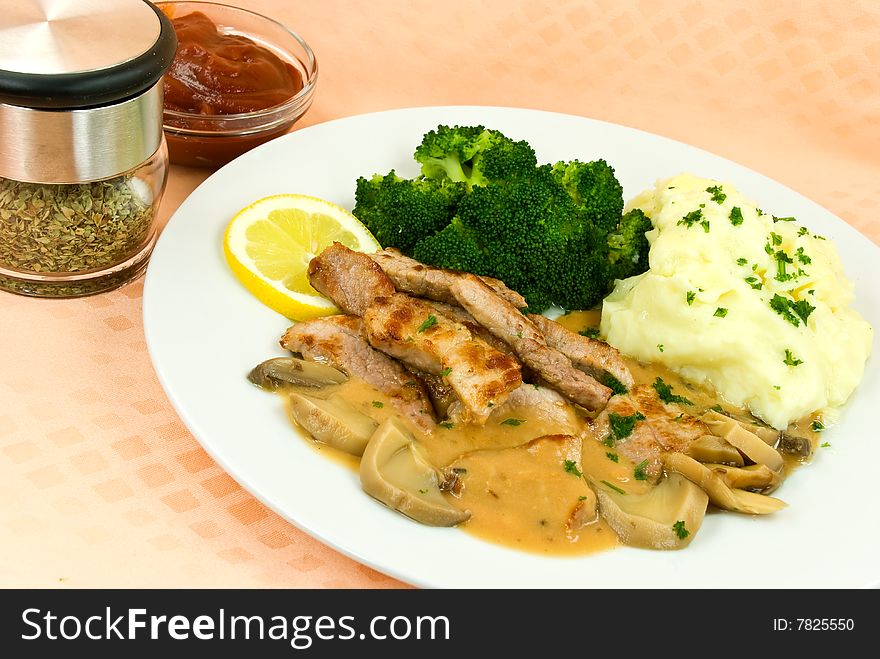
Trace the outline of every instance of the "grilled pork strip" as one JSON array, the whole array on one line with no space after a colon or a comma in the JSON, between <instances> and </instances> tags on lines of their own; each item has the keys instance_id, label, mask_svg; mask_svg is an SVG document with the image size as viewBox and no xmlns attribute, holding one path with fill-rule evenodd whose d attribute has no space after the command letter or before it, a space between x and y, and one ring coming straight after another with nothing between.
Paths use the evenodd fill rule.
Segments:
<instances>
[{"instance_id":1,"label":"grilled pork strip","mask_svg":"<svg viewBox=\"0 0 880 659\"><path fill-rule=\"evenodd\" d=\"M451 290L452 283L463 273L427 265L404 255L396 249L387 248L370 256L392 281L398 290L420 297L450 304L458 304ZM518 309L526 307L526 301L520 294L507 287L502 281L489 277L479 277L483 282L491 288L501 297Z\"/></svg>"},{"instance_id":2,"label":"grilled pork strip","mask_svg":"<svg viewBox=\"0 0 880 659\"><path fill-rule=\"evenodd\" d=\"M376 297L388 297L396 292L393 284L378 265L368 257L355 252L339 243L334 243L310 261L308 271L309 282L318 291L331 299L344 313L361 316Z\"/></svg>"},{"instance_id":3,"label":"grilled pork strip","mask_svg":"<svg viewBox=\"0 0 880 659\"><path fill-rule=\"evenodd\" d=\"M390 281L370 256L353 251L340 244L334 244L312 260L309 267L310 281L314 287L332 298L337 305L363 317L365 337L373 347L424 372L444 377L464 406L462 418L475 423L484 422L492 406L502 403L510 392L521 384L520 365L514 358L500 352L474 336L467 327L453 319L453 313L435 303L396 292Z\"/></svg>"},{"instance_id":4,"label":"grilled pork strip","mask_svg":"<svg viewBox=\"0 0 880 659\"><path fill-rule=\"evenodd\" d=\"M639 385L632 388L628 394L613 396L602 413L591 424L596 438L608 441L618 452L637 464L647 461L644 473L653 481L660 477L662 467L660 457L665 452L687 453L690 443L710 432L702 421L686 413L676 404L666 404L659 400L653 387L649 385ZM635 422L629 435L625 437L614 437L609 416L613 413L625 418L639 413L646 418Z\"/></svg>"},{"instance_id":5,"label":"grilled pork strip","mask_svg":"<svg viewBox=\"0 0 880 659\"><path fill-rule=\"evenodd\" d=\"M432 302L397 293L391 296L376 298L364 313L364 324L369 341L376 348L427 373L445 378L465 408L462 418L472 423L483 423L493 407L504 402L509 394L522 383L519 364L513 357L501 353L473 335L465 326L450 319L441 313Z\"/></svg>"},{"instance_id":6,"label":"grilled pork strip","mask_svg":"<svg viewBox=\"0 0 880 659\"><path fill-rule=\"evenodd\" d=\"M611 395L612 391L582 371L575 368L566 356L548 346L543 335L534 324L516 308L496 294L493 290L475 275L461 274L450 287L459 304L467 310L474 319L493 334L510 345L523 362L547 383L570 400L592 411L601 410Z\"/></svg>"},{"instance_id":7,"label":"grilled pork strip","mask_svg":"<svg viewBox=\"0 0 880 659\"><path fill-rule=\"evenodd\" d=\"M289 328L280 341L282 347L293 352L298 352L306 359L329 364L363 380L389 396L396 409L420 428L429 433L435 426L431 403L421 383L405 370L402 365L370 346L364 333L362 320L356 317L339 315L300 322Z\"/></svg>"},{"instance_id":8,"label":"grilled pork strip","mask_svg":"<svg viewBox=\"0 0 880 659\"><path fill-rule=\"evenodd\" d=\"M528 317L543 334L548 346L567 356L575 366L601 381L604 374L611 375L628 389L634 385L633 377L618 351L613 347L602 341L589 338L573 332L557 322L536 314L529 314Z\"/></svg>"}]
</instances>

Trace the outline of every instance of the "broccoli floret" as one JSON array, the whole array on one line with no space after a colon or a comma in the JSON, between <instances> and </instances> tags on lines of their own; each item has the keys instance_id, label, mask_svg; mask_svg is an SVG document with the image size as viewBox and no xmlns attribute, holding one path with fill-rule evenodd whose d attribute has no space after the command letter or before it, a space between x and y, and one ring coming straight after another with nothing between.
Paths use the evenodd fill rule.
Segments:
<instances>
[{"instance_id":1,"label":"broccoli floret","mask_svg":"<svg viewBox=\"0 0 880 659\"><path fill-rule=\"evenodd\" d=\"M550 262L543 276L552 284L552 302L566 310L579 309L590 309L597 305L610 290L609 268L605 252L600 244L589 244L575 240L568 245L565 251Z\"/></svg>"},{"instance_id":2,"label":"broccoli floret","mask_svg":"<svg viewBox=\"0 0 880 659\"><path fill-rule=\"evenodd\" d=\"M426 237L415 246L412 257L422 262L440 267L472 272L476 274L487 274L491 268L487 267L485 249L476 232L464 226L460 219L455 217L450 224L436 234Z\"/></svg>"},{"instance_id":3,"label":"broccoli floret","mask_svg":"<svg viewBox=\"0 0 880 659\"><path fill-rule=\"evenodd\" d=\"M594 226L607 233L617 227L624 207L623 190L615 176L613 168L602 159L586 163L575 160L568 162L557 162L551 169L554 176L575 202L582 222L586 225Z\"/></svg>"},{"instance_id":4,"label":"broccoli floret","mask_svg":"<svg viewBox=\"0 0 880 659\"><path fill-rule=\"evenodd\" d=\"M422 165L422 173L425 177L442 181L465 182L469 187L485 185L489 182L504 180L531 173L537 163L534 151L526 141L514 141L497 131L480 126L457 126L451 127L442 125L424 135L422 143L416 149L414 159Z\"/></svg>"},{"instance_id":5,"label":"broccoli floret","mask_svg":"<svg viewBox=\"0 0 880 659\"><path fill-rule=\"evenodd\" d=\"M455 213L456 207L466 188L462 183L446 183L422 177L407 179L399 177L393 170L384 176L378 174L369 179L361 177L357 181L355 196L356 202L352 212L373 234L382 246L394 246L408 253L423 236L433 234L448 225Z\"/></svg>"},{"instance_id":6,"label":"broccoli floret","mask_svg":"<svg viewBox=\"0 0 880 659\"><path fill-rule=\"evenodd\" d=\"M651 220L639 209L632 209L621 218L619 227L612 233L608 235L607 241L609 249L608 260L612 279L624 279L644 272L648 267L649 243L644 233L652 229Z\"/></svg>"},{"instance_id":7,"label":"broccoli floret","mask_svg":"<svg viewBox=\"0 0 880 659\"><path fill-rule=\"evenodd\" d=\"M591 308L610 290L609 249L606 232L582 219L575 201L561 185L549 166L535 167L530 175L473 188L459 201L458 214L449 227L419 243L414 254L417 259L443 267L451 267L499 278L526 298L530 310L539 312L554 304L570 309Z\"/></svg>"}]
</instances>

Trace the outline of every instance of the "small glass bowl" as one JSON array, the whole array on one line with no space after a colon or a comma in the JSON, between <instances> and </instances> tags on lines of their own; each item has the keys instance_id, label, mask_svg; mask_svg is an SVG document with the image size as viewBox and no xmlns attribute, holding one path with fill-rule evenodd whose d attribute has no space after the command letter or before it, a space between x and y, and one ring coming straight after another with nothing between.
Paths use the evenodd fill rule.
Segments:
<instances>
[{"instance_id":1,"label":"small glass bowl","mask_svg":"<svg viewBox=\"0 0 880 659\"><path fill-rule=\"evenodd\" d=\"M251 11L223 4L208 2L169 1L156 3L171 19L194 12L202 12L218 25L220 31L247 37L295 67L302 76L304 87L284 103L262 110L237 114L205 115L164 109L163 126L172 163L184 165L215 168L223 165L245 152L284 133L305 114L312 102L318 78L318 67L314 53L303 38L277 21Z\"/></svg>"}]
</instances>

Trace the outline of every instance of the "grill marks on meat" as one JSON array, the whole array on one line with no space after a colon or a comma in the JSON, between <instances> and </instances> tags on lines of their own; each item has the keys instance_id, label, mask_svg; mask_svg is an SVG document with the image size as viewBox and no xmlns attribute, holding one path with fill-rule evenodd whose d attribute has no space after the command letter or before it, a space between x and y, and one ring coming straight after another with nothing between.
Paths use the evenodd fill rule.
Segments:
<instances>
[{"instance_id":1,"label":"grill marks on meat","mask_svg":"<svg viewBox=\"0 0 880 659\"><path fill-rule=\"evenodd\" d=\"M494 405L502 403L510 392L521 384L520 365L514 358L499 351L473 335L467 327L453 319L455 313L430 301L414 298L396 291L390 280L370 256L353 251L339 244L335 244L311 261L309 268L310 281L315 288L331 298L342 309L363 317L365 337L373 347L426 373L445 378L464 406L462 418L475 423L483 423Z\"/></svg>"},{"instance_id":2,"label":"grill marks on meat","mask_svg":"<svg viewBox=\"0 0 880 659\"><path fill-rule=\"evenodd\" d=\"M309 263L309 280L316 289L331 298L345 312L364 319L355 332L357 340L405 363L410 368L425 372L439 388L450 387L459 401L451 406L462 421L482 424L493 407L501 404L521 385L523 369L573 402L594 412L602 409L613 392L595 379L610 375L626 386L632 386L632 377L616 350L606 344L583 337L542 316L525 316L518 310L526 305L524 298L498 280L424 265L390 248L372 255L357 253L336 242ZM350 321L324 321L337 324L335 337L345 336ZM347 355L333 355L333 363L348 371ZM323 345L321 359L330 359L331 346ZM425 399L424 386L417 382L420 398ZM440 396L447 408L448 396ZM345 348L355 347L348 341Z\"/></svg>"},{"instance_id":3,"label":"grill marks on meat","mask_svg":"<svg viewBox=\"0 0 880 659\"><path fill-rule=\"evenodd\" d=\"M600 381L604 374L611 375L628 389L634 385L633 377L618 351L607 343L586 337L571 331L562 325L541 315L529 314L529 318L543 335L548 346L566 355L574 365Z\"/></svg>"},{"instance_id":4,"label":"grill marks on meat","mask_svg":"<svg viewBox=\"0 0 880 659\"><path fill-rule=\"evenodd\" d=\"M659 400L651 385L637 385L628 394L612 396L605 409L591 424L596 438L603 439L612 434L609 416L612 412L622 416L630 416L640 412L646 419L636 423L631 434L625 438L614 440L614 448L637 465L647 459L648 464L644 470L652 481L657 481L662 471L660 457L663 452L675 452L686 453L692 441L711 433L702 421L686 413L677 405L668 405Z\"/></svg>"},{"instance_id":5,"label":"grill marks on meat","mask_svg":"<svg viewBox=\"0 0 880 659\"><path fill-rule=\"evenodd\" d=\"M362 319L352 316L333 316L298 323L289 328L280 341L282 347L293 352L298 352L305 358L313 361L327 363L363 380L389 396L396 409L420 428L429 433L435 426L431 403L421 383L405 370L402 365L370 346L363 331Z\"/></svg>"},{"instance_id":6,"label":"grill marks on meat","mask_svg":"<svg viewBox=\"0 0 880 659\"><path fill-rule=\"evenodd\" d=\"M450 304L457 304L455 295L451 292L451 286L462 273L455 271L429 266L404 255L396 249L388 248L370 256L384 271L398 290L429 299ZM525 299L518 293L509 288L500 280L489 277L478 277L498 295L518 309L527 306Z\"/></svg>"},{"instance_id":7,"label":"grill marks on meat","mask_svg":"<svg viewBox=\"0 0 880 659\"><path fill-rule=\"evenodd\" d=\"M309 281L316 290L328 297L345 313L361 316L376 297L393 295L396 291L391 281L377 264L368 257L361 255L338 243L334 243L310 261L308 271Z\"/></svg>"},{"instance_id":8,"label":"grill marks on meat","mask_svg":"<svg viewBox=\"0 0 880 659\"><path fill-rule=\"evenodd\" d=\"M466 309L475 320L497 337L509 344L524 363L548 384L574 402L592 411L602 410L611 395L611 390L583 372L574 367L568 357L548 346L544 336L535 325L515 307L500 297L480 279L474 275L460 274L450 288L459 304Z\"/></svg>"},{"instance_id":9,"label":"grill marks on meat","mask_svg":"<svg viewBox=\"0 0 880 659\"><path fill-rule=\"evenodd\" d=\"M515 359L496 350L471 334L467 327L450 319L438 310L434 303L398 293L391 296L376 298L364 313L364 325L370 343L376 348L429 374L442 376L455 392L464 407L463 420L474 423L482 423L491 411L492 406L502 403L511 391L521 384L520 366Z\"/></svg>"}]
</instances>

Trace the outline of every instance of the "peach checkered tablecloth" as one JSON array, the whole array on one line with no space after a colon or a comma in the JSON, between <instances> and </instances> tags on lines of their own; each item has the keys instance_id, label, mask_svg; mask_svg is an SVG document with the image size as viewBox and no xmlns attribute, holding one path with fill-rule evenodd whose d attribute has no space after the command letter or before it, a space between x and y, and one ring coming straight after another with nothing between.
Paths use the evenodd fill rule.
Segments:
<instances>
[{"instance_id":1,"label":"peach checkered tablecloth","mask_svg":"<svg viewBox=\"0 0 880 659\"><path fill-rule=\"evenodd\" d=\"M289 3L282 0L230 0L283 21L301 33L315 49L322 70L316 100L302 126L357 113L407 106L453 104L509 105L567 112L636 127L702 147L751 167L813 198L876 242L880 242L880 7L874 0L796 0L723 2L719 0L558 0L547 2L470 0ZM47 302L0 293L0 586L48 587L55 586L396 587L400 584L325 547L263 507L210 459L176 416L154 375L145 345L141 321L142 281L117 291L86 299ZM161 211L165 219L210 172L173 167Z\"/></svg>"}]
</instances>

